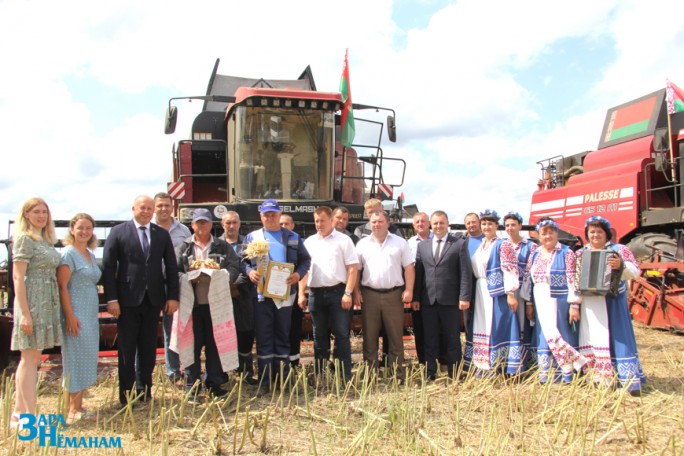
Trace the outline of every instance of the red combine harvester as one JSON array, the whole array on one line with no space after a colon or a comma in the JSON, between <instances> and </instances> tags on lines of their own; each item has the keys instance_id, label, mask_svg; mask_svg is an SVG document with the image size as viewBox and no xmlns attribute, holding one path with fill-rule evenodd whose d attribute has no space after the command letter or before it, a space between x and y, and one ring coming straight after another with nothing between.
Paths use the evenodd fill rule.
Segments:
<instances>
[{"instance_id":1,"label":"red combine harvester","mask_svg":"<svg viewBox=\"0 0 684 456\"><path fill-rule=\"evenodd\" d=\"M530 223L535 223L542 217L551 216L563 231L581 245L584 239L584 224L587 218L594 215L602 215L611 221L614 241L627 244L640 261L641 276L632 281L629 305L633 319L650 326L684 332L684 112L668 114L665 88L608 110L597 150L584 152L569 156L557 156L540 161L542 175L532 199Z\"/></svg>"},{"instance_id":2,"label":"red combine harvester","mask_svg":"<svg viewBox=\"0 0 684 456\"><path fill-rule=\"evenodd\" d=\"M226 210L239 212L245 232L260 226L259 209L261 202L270 197L280 201L284 213L291 214L300 231L312 233L314 208L323 205L334 206L343 205L349 209L351 223L362 221L364 200L381 194L380 187L403 185L405 162L400 159L384 157L381 142L384 123L355 117L357 143L345 148L336 140L340 116L336 114L344 105L341 93L318 92L308 66L297 80L276 80L252 79L216 74L220 60L216 60L205 96L173 98L169 102L165 130L168 135L174 132L178 113L174 100L204 100L203 109L193 122L191 139L180 141L173 149L173 182L168 185L177 192L176 217L183 222L189 222L193 209L200 207L209 209L218 224ZM361 110L388 111L387 126L390 141L396 141L394 110L369 105L353 104L355 114ZM388 164L398 182L390 183L382 168Z\"/></svg>"}]
</instances>

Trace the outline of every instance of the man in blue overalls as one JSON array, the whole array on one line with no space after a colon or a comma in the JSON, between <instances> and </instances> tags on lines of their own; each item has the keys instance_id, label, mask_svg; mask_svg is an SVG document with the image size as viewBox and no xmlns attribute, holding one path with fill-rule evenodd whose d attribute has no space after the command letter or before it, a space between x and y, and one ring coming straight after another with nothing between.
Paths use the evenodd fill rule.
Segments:
<instances>
[{"instance_id":1,"label":"man in blue overalls","mask_svg":"<svg viewBox=\"0 0 684 456\"><path fill-rule=\"evenodd\" d=\"M253 284L252 289L257 356L257 363L259 374L260 390L267 391L272 383L282 371L282 380L286 379L290 369L289 360L290 344L289 337L291 322L291 315L298 283L308 271L311 262L310 257L299 235L285 228L281 228L279 223L281 214L280 206L275 199L266 199L260 207L260 216L263 228L249 233L245 238L245 246L256 240L266 240L269 246L269 260L279 262L294 264L294 272L289 276L287 283L290 287L289 299L273 301L270 297L258 302L256 286L263 276L257 269L258 258L252 259L249 263L245 263L245 273Z\"/></svg>"}]
</instances>

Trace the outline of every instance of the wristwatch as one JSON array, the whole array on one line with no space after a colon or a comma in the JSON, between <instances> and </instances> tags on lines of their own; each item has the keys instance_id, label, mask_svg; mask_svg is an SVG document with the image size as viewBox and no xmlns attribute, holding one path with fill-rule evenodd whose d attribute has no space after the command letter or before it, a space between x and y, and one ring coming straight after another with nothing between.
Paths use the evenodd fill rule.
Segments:
<instances>
[{"instance_id":1,"label":"wristwatch","mask_svg":"<svg viewBox=\"0 0 684 456\"><path fill-rule=\"evenodd\" d=\"M345 297L346 296L350 296L352 295L352 291L346 290L344 292Z\"/></svg>"}]
</instances>

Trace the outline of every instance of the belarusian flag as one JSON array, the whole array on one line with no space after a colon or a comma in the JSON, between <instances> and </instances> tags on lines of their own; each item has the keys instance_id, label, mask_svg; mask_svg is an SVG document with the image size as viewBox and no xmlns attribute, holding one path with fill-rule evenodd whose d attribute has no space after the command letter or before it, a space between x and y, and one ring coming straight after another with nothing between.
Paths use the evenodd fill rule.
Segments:
<instances>
[{"instance_id":1,"label":"belarusian flag","mask_svg":"<svg viewBox=\"0 0 684 456\"><path fill-rule=\"evenodd\" d=\"M352 106L352 98L350 84L348 61L348 48L345 53L344 65L339 87L344 103L341 114L340 131L340 143L346 147L351 147L355 134L355 128L353 111Z\"/></svg>"},{"instance_id":2,"label":"belarusian flag","mask_svg":"<svg viewBox=\"0 0 684 456\"><path fill-rule=\"evenodd\" d=\"M666 97L668 114L672 114L684 111L684 91L677 86L668 79L666 81Z\"/></svg>"}]
</instances>

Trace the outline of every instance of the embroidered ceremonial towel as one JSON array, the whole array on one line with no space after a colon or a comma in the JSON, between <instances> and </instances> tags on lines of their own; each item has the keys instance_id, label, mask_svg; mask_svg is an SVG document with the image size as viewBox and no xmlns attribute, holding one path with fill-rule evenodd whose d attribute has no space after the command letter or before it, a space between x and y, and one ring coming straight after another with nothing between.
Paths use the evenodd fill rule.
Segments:
<instances>
[{"instance_id":1,"label":"embroidered ceremonial towel","mask_svg":"<svg viewBox=\"0 0 684 456\"><path fill-rule=\"evenodd\" d=\"M227 372L236 369L238 365L237 339L233 311L233 305L230 290L228 270L201 269L188 272L180 276L180 300L179 309L174 315L170 345L170 349L178 353L182 365L186 367L194 364L194 337L192 323L192 309L194 305L194 294L191 281L203 273L211 276L208 295L210 313L212 318L213 332L223 371Z\"/></svg>"}]
</instances>

